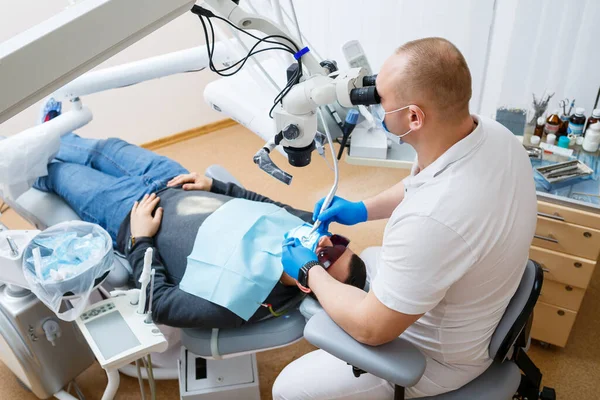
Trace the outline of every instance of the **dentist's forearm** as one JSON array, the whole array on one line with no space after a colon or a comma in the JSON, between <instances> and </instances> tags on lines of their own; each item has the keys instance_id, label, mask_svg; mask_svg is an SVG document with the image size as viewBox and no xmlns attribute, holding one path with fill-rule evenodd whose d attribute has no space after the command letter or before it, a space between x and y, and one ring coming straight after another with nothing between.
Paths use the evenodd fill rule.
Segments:
<instances>
[{"instance_id":1,"label":"dentist's forearm","mask_svg":"<svg viewBox=\"0 0 600 400\"><path fill-rule=\"evenodd\" d=\"M364 201L367 210L368 220L370 221L388 218L390 217L395 209L401 202L404 199L405 189L403 182L399 182L399 183L371 198Z\"/></svg>"},{"instance_id":2,"label":"dentist's forearm","mask_svg":"<svg viewBox=\"0 0 600 400\"><path fill-rule=\"evenodd\" d=\"M357 311L360 307L360 305L366 297L367 293L355 287L341 283L332 277L321 267L317 266L312 268L309 272L309 279L308 284L317 297L319 302L329 316L345 331L355 339L362 342L368 330L364 320Z\"/></svg>"}]
</instances>

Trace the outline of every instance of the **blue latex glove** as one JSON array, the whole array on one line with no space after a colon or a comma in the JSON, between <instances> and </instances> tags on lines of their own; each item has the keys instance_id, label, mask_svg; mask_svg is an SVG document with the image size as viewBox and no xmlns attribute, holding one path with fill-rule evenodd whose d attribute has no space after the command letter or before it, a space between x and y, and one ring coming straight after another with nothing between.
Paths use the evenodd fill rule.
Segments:
<instances>
[{"instance_id":1,"label":"blue latex glove","mask_svg":"<svg viewBox=\"0 0 600 400\"><path fill-rule=\"evenodd\" d=\"M288 238L283 242L282 253L282 263L285 272L293 278L297 280L298 278L299 270L306 264L311 261L318 261L317 255L312 251L304 247L297 238Z\"/></svg>"},{"instance_id":2,"label":"blue latex glove","mask_svg":"<svg viewBox=\"0 0 600 400\"><path fill-rule=\"evenodd\" d=\"M367 221L368 216L366 207L364 202L351 202L340 197L335 196L327 209L320 213L321 208L325 198L323 198L317 202L314 209L313 217L313 221L320 220L322 225L319 227L319 231L328 231L330 222L336 222L345 225L353 225Z\"/></svg>"}]
</instances>

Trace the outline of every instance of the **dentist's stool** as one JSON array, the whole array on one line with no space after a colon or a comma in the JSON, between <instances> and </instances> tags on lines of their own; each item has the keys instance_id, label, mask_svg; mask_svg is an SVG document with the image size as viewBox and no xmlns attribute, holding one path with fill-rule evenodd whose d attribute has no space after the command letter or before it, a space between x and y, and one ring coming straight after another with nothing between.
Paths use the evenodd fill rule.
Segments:
<instances>
[{"instance_id":1,"label":"dentist's stool","mask_svg":"<svg viewBox=\"0 0 600 400\"><path fill-rule=\"evenodd\" d=\"M460 389L437 396L422 398L424 400L452 400L467 399L510 400L518 390L521 396L534 400L540 397L539 393L542 375L525 353L529 343L529 331L532 321L533 309L540 293L543 280L543 273L540 266L533 261L529 261L526 267L520 284L492 337L489 349L489 353L494 362L482 375ZM404 399L404 387L414 386L420 379L425 369L425 358L417 349L408 342L400 338L381 346L366 346L356 341L333 322L325 312L319 312L308 321L304 333L305 338L314 345L351 364L356 375L366 372L385 379L396 385L395 399ZM541 399L552 399L553 389L544 388Z\"/></svg>"}]
</instances>

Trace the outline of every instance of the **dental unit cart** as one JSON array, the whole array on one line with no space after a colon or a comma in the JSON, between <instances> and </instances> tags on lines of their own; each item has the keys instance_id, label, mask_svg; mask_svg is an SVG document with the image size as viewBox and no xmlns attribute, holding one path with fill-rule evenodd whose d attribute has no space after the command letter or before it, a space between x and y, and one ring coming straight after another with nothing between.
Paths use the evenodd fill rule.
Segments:
<instances>
[{"instance_id":1,"label":"dental unit cart","mask_svg":"<svg viewBox=\"0 0 600 400\"><path fill-rule=\"evenodd\" d=\"M168 342L162 333L152 321L152 304L154 281L154 272L151 267L153 250L148 248L145 255L143 271L140 278L141 290L133 289L126 291L119 290L111 293L116 296L94 304L87 309L76 321L78 326L101 366L107 373L108 383L101 400L109 400L113 399L117 391L120 381L118 369L135 361L139 369L139 360L154 352L164 352L168 346ZM150 357L144 363L148 368L152 396L154 400L155 391ZM148 304L148 311L144 312L146 301L147 286L150 282L150 296ZM144 391L140 376L140 388L144 399ZM113 337L118 337L120 341L115 341Z\"/></svg>"},{"instance_id":2,"label":"dental unit cart","mask_svg":"<svg viewBox=\"0 0 600 400\"><path fill-rule=\"evenodd\" d=\"M154 323L146 321L146 314L137 314L137 304L132 304L130 296L119 296L96 303L86 310L76 322L84 337L87 341L102 368L106 371L108 378L108 385L101 400L109 400L113 398L118 388L120 380L118 369L153 352L164 352L167 348L167 341L164 336ZM119 337L118 341L113 339Z\"/></svg>"}]
</instances>

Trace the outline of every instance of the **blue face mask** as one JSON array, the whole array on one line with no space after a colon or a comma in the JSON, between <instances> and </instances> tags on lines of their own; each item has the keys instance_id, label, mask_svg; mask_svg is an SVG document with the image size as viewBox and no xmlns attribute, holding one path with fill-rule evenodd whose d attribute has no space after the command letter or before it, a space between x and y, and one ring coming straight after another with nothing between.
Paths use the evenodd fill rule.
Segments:
<instances>
[{"instance_id":1,"label":"blue face mask","mask_svg":"<svg viewBox=\"0 0 600 400\"><path fill-rule=\"evenodd\" d=\"M410 130L405 133L401 135L396 135L390 132L387 127L384 120L385 119L385 115L395 113L408 108L410 105L397 109L392 111L386 112L380 104L375 105L371 106L371 112L377 124L385 131L386 137L394 143L398 144L402 144L403 142L402 138L412 132L412 130Z\"/></svg>"}]
</instances>

